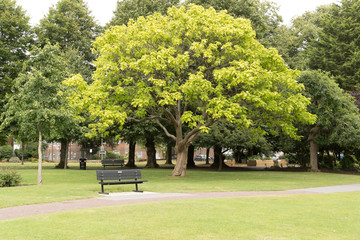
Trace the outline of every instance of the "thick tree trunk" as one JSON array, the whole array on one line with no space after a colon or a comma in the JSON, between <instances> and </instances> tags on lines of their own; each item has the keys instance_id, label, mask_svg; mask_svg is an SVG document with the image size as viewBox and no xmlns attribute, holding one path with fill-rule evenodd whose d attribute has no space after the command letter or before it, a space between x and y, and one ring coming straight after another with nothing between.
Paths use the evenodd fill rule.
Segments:
<instances>
[{"instance_id":1,"label":"thick tree trunk","mask_svg":"<svg viewBox=\"0 0 360 240\"><path fill-rule=\"evenodd\" d=\"M55 167L59 168L63 168L65 169L67 168L67 164L68 142L66 139L61 139L60 142L61 142L60 157L60 161L58 165Z\"/></svg>"},{"instance_id":2,"label":"thick tree trunk","mask_svg":"<svg viewBox=\"0 0 360 240\"><path fill-rule=\"evenodd\" d=\"M195 147L191 144L188 148L188 155L187 164L187 168L191 168L195 167L194 157L194 153Z\"/></svg>"},{"instance_id":3,"label":"thick tree trunk","mask_svg":"<svg viewBox=\"0 0 360 240\"><path fill-rule=\"evenodd\" d=\"M126 165L126 167L136 167L135 162L135 152L136 142L132 141L130 141L129 144L128 162Z\"/></svg>"},{"instance_id":4,"label":"thick tree trunk","mask_svg":"<svg viewBox=\"0 0 360 240\"><path fill-rule=\"evenodd\" d=\"M156 168L159 167L159 166L156 161L156 151L154 139L153 137L149 137L151 138L147 138L146 145L145 143L147 155L147 162L146 167L152 168Z\"/></svg>"},{"instance_id":5,"label":"thick tree trunk","mask_svg":"<svg viewBox=\"0 0 360 240\"><path fill-rule=\"evenodd\" d=\"M175 147L176 153L177 155L176 164L172 173L172 176L178 176L185 177L186 175L186 171L188 152L188 148L185 144L181 144L177 143Z\"/></svg>"},{"instance_id":6,"label":"thick tree trunk","mask_svg":"<svg viewBox=\"0 0 360 240\"><path fill-rule=\"evenodd\" d=\"M318 159L317 154L319 150L318 144L314 141L316 137L319 133L320 132L320 128L317 126L316 126L310 130L310 134L308 138L308 140L310 143L310 163L311 171L317 172L318 170L319 172L318 165Z\"/></svg>"},{"instance_id":7,"label":"thick tree trunk","mask_svg":"<svg viewBox=\"0 0 360 240\"><path fill-rule=\"evenodd\" d=\"M38 146L38 157L39 155L38 162L38 171L37 184L40 185L42 184L42 134L40 130L38 130L39 137Z\"/></svg>"},{"instance_id":8,"label":"thick tree trunk","mask_svg":"<svg viewBox=\"0 0 360 240\"><path fill-rule=\"evenodd\" d=\"M221 147L215 146L214 147L214 161L212 165L210 166L213 168L214 168L218 169L220 165L220 161L222 161L221 159L222 149Z\"/></svg>"},{"instance_id":9,"label":"thick tree trunk","mask_svg":"<svg viewBox=\"0 0 360 240\"><path fill-rule=\"evenodd\" d=\"M164 164L170 164L171 166L172 162L172 144L170 143L167 144L166 157L166 163Z\"/></svg>"}]
</instances>

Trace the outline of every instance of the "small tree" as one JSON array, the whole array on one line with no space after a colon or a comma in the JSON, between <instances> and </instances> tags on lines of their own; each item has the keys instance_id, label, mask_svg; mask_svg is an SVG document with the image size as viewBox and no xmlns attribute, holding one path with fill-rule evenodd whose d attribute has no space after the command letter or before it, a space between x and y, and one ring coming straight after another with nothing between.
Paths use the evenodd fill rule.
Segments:
<instances>
[{"instance_id":1,"label":"small tree","mask_svg":"<svg viewBox=\"0 0 360 240\"><path fill-rule=\"evenodd\" d=\"M205 131L220 118L244 126L251 126L255 119L260 119L272 127L276 126L292 137L296 137L296 129L293 124L296 121L312 123L316 118L305 110L310 101L301 94L303 86L295 81L297 73L289 69L274 49L267 49L254 39L255 35L248 20L232 17L225 12L217 12L211 8L206 10L201 6L192 5L187 11L185 7L169 9L167 17L156 13L146 18L141 17L135 22L131 22L126 26L113 27L97 40L94 45L100 56L96 61L97 69L94 75L95 80L90 86L78 76L68 79L66 83L77 87L78 94L73 95L72 103L79 108L87 109L91 114L101 120L94 128L103 131L115 122L122 124L128 119L147 120L154 119L167 135L176 142L175 149L178 156L172 176L186 176L187 148L201 131ZM164 123L172 125L176 134L171 134ZM191 129L185 133L182 126L187 126Z\"/></svg>"},{"instance_id":2,"label":"small tree","mask_svg":"<svg viewBox=\"0 0 360 240\"><path fill-rule=\"evenodd\" d=\"M5 107L6 112L2 116L3 122L1 126L5 127L13 122L17 122L19 128L19 132L38 139L38 153L39 157L38 174L38 184L42 184L42 143L44 139L51 139L56 134L57 126L66 120L71 115L67 110L63 108L64 104L64 98L60 92L65 90L62 82L67 75L65 60L63 59L58 46L53 46L48 44L42 49L35 49L32 53L31 59L26 62L25 69L16 80L14 92Z\"/></svg>"}]
</instances>

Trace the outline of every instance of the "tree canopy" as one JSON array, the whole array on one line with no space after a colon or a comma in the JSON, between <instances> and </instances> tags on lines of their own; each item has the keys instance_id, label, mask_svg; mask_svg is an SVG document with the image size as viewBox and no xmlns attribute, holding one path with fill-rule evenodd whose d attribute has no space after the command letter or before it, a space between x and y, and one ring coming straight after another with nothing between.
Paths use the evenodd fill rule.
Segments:
<instances>
[{"instance_id":1,"label":"tree canopy","mask_svg":"<svg viewBox=\"0 0 360 240\"><path fill-rule=\"evenodd\" d=\"M352 91L356 88L358 91L360 88L360 63L359 59L360 51L360 41L358 37L360 29L360 15L359 17L360 2L356 0L343 0L338 4L332 4L329 8L326 14L322 14L318 22L319 31L316 39L315 39L310 43L308 51L309 63L311 69L319 69L330 72L335 78L341 88Z\"/></svg>"},{"instance_id":2,"label":"tree canopy","mask_svg":"<svg viewBox=\"0 0 360 240\"><path fill-rule=\"evenodd\" d=\"M27 53L33 42L33 36L29 22L29 18L24 10L20 6L16 5L16 1L10 0L2 0L0 3L0 113L1 113L6 102L6 95L11 93L15 78L17 77L22 68L24 60L28 59Z\"/></svg>"},{"instance_id":3,"label":"tree canopy","mask_svg":"<svg viewBox=\"0 0 360 240\"><path fill-rule=\"evenodd\" d=\"M128 24L130 19L136 20L137 18L141 16L145 17L152 14L156 12L163 14L167 13L168 8L179 5L180 0L123 0L117 2L116 8L114 12L114 15L109 24L110 26L114 26L119 25Z\"/></svg>"},{"instance_id":4,"label":"tree canopy","mask_svg":"<svg viewBox=\"0 0 360 240\"><path fill-rule=\"evenodd\" d=\"M94 61L95 57L91 49L91 44L100 33L102 28L97 23L91 13L86 3L82 0L59 0L56 5L50 8L48 13L44 18L40 20L40 25L34 29L42 46L49 42L53 44L59 44L60 48L65 52L67 52L67 57L71 62L73 73L81 73L89 82L94 68L92 62Z\"/></svg>"},{"instance_id":5,"label":"tree canopy","mask_svg":"<svg viewBox=\"0 0 360 240\"><path fill-rule=\"evenodd\" d=\"M297 72L290 70L274 49L267 49L255 40L255 32L251 29L250 21L240 18L233 18L225 12L217 12L213 9L205 9L199 6L193 5L187 11L185 7L169 9L167 17L157 13L146 18L141 17L135 22L130 22L128 26L120 26L114 27L98 38L94 45L99 54L96 64L97 68L94 74L95 82L88 86L78 75L67 80L68 85L77 86L78 94L73 97L73 103L79 108L89 109L93 116L102 120L96 127L103 131L115 121L123 124L128 117L135 115L135 120L155 119L169 137L175 140L178 160L172 175L186 175L186 148L200 131L207 131L208 127L221 118L245 126L249 126L259 119L266 121L268 125L279 128L291 136L296 137L294 122L313 122L316 117L306 111L309 100L300 93L304 87L296 82ZM171 123L176 130L176 135L170 134L164 126L164 122ZM193 129L186 133L182 131L183 124Z\"/></svg>"}]
</instances>

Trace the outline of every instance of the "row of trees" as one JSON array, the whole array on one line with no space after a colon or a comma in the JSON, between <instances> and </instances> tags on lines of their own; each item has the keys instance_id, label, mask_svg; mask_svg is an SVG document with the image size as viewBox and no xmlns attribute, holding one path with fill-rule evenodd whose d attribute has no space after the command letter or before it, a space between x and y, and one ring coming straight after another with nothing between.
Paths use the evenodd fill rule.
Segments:
<instances>
[{"instance_id":1,"label":"row of trees","mask_svg":"<svg viewBox=\"0 0 360 240\"><path fill-rule=\"evenodd\" d=\"M66 167L66 147L69 141L77 140L86 147L99 141L90 140L87 136L113 138L117 136L127 141L133 150L137 141L142 141L148 150L149 166L156 167L155 152L155 142L166 142L169 148L174 144L178 157L173 176L185 176L189 145L194 144L217 149L217 157L221 156L221 149L226 147L241 153L244 149L265 152L270 149L297 153L297 157L305 159L304 150L310 141L312 156L311 168L317 169L317 153L319 149L326 152L357 151L360 125L358 110L353 103L353 99L342 89L351 90L357 88L357 49L356 28L346 24L347 19L356 19L357 1L343 0L340 5L325 6L312 13L306 13L294 20L289 27L282 25L275 5L269 1L251 0L204 1L200 0L189 0L184 2L164 0L150 1L139 1L129 0L119 1L112 20L103 28L96 23L83 0L60 0L40 22L38 26L30 28L25 12L12 0L5 0L0 3L1 19L0 66L2 117L1 123L3 136L13 135L22 142L38 139L41 158L41 141L60 141L62 145L61 167ZM292 69L329 71L329 74L318 71L306 71L302 74ZM134 167L134 161L130 154L129 165ZM95 52L91 51L93 40ZM66 86L61 83L67 78Z\"/></svg>"}]
</instances>

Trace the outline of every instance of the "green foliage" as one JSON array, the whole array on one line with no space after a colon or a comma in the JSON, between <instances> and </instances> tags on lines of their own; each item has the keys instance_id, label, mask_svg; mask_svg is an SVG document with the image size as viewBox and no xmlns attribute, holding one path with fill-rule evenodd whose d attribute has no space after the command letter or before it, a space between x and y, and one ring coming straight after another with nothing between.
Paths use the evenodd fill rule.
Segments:
<instances>
[{"instance_id":1,"label":"green foliage","mask_svg":"<svg viewBox=\"0 0 360 240\"><path fill-rule=\"evenodd\" d=\"M37 143L31 142L32 143L25 144L24 153L24 160L29 160L32 158L38 159L38 147ZM16 149L15 151L17 156L20 158L21 158L21 149ZM45 149L46 147L42 148ZM46 144L45 146L47 146Z\"/></svg>"},{"instance_id":2,"label":"green foliage","mask_svg":"<svg viewBox=\"0 0 360 240\"><path fill-rule=\"evenodd\" d=\"M0 187L12 187L17 186L19 185L21 181L21 177L17 171L8 169L3 169L0 173Z\"/></svg>"},{"instance_id":3,"label":"green foliage","mask_svg":"<svg viewBox=\"0 0 360 240\"><path fill-rule=\"evenodd\" d=\"M19 72L21 71L23 62L28 58L27 53L30 49L30 45L33 41L33 37L29 23L29 19L22 7L17 5L15 0L2 0L0 3L0 65L0 103L1 109L4 103L5 95L11 93L11 89L15 78L17 77Z\"/></svg>"},{"instance_id":4,"label":"green foliage","mask_svg":"<svg viewBox=\"0 0 360 240\"><path fill-rule=\"evenodd\" d=\"M316 124L321 129L316 141L322 146L333 144L336 144L344 150L352 150L360 148L360 116L358 108L354 105L354 99L347 93L343 91L329 75L318 71L303 72L298 79L299 82L304 84L306 88L305 95L311 98L311 103L309 106L309 111L318 117Z\"/></svg>"},{"instance_id":5,"label":"green foliage","mask_svg":"<svg viewBox=\"0 0 360 240\"><path fill-rule=\"evenodd\" d=\"M115 153L111 151L107 151L106 154L106 159L123 159L120 155Z\"/></svg>"},{"instance_id":6,"label":"green foliage","mask_svg":"<svg viewBox=\"0 0 360 240\"><path fill-rule=\"evenodd\" d=\"M282 20L281 16L277 13L278 9L277 5L273 2L265 0L221 0L187 0L184 4L195 4L200 5L206 8L212 7L218 11L222 10L226 10L228 14L236 18L245 18L251 20L251 24L256 33L256 38L263 44L268 47L272 47L276 46L276 42L274 42L275 36L277 36Z\"/></svg>"},{"instance_id":7,"label":"green foliage","mask_svg":"<svg viewBox=\"0 0 360 240\"><path fill-rule=\"evenodd\" d=\"M11 158L12 154L12 147L9 145L2 145L4 146L0 146L0 160L5 160L3 159L9 160L7 159Z\"/></svg>"},{"instance_id":8,"label":"green foliage","mask_svg":"<svg viewBox=\"0 0 360 240\"><path fill-rule=\"evenodd\" d=\"M101 31L101 27L97 24L88 7L85 1L81 0L59 0L55 6L50 8L48 13L44 18L40 20L40 24L35 30L42 46L46 45L49 42L53 44L59 44L60 48L65 52L67 60L71 62L71 67L69 71L74 74L81 73L89 82L91 78L93 68L92 61L94 61L95 57L91 50L91 44L99 34Z\"/></svg>"},{"instance_id":9,"label":"green foliage","mask_svg":"<svg viewBox=\"0 0 360 240\"><path fill-rule=\"evenodd\" d=\"M340 161L340 163L341 169L346 170L354 170L355 168L355 164L359 163L358 162L355 156L353 155L345 155Z\"/></svg>"},{"instance_id":10,"label":"green foliage","mask_svg":"<svg viewBox=\"0 0 360 240\"><path fill-rule=\"evenodd\" d=\"M183 8L171 8L168 12L168 17L157 14L145 18L141 17L127 26L116 26L95 41L95 47L99 54L96 64L97 69L94 75L96 81L89 86L78 75L66 81L68 85L77 86L78 94L72 96L72 103L79 108L86 109L95 117L101 119L101 124L93 124L94 128L103 131L117 121L121 126L130 114L143 118L147 112L153 118L164 119L176 126L175 119L182 119L181 123L195 130L191 134L206 130L215 121L222 118L247 127L254 123L252 119L261 116L263 120L272 126L277 126L292 137L296 137L296 129L292 124L297 121L314 122L314 116L306 112L306 106L310 101L300 94L303 87L294 80L297 73L288 69L281 58L274 49L267 49L254 39L255 35L248 20L239 18L235 19L224 12L217 13L212 9L206 10L198 6L192 6L187 10Z\"/></svg>"},{"instance_id":11,"label":"green foliage","mask_svg":"<svg viewBox=\"0 0 360 240\"><path fill-rule=\"evenodd\" d=\"M360 49L360 44L358 36L360 29L360 19L359 14L360 2L355 0L343 0L338 4L332 4L326 14L322 15L318 22L319 30L317 38L312 41L309 46L308 53L311 69L321 69L330 72L335 78L340 87L349 90L360 89L360 63L359 59Z\"/></svg>"},{"instance_id":12,"label":"green foliage","mask_svg":"<svg viewBox=\"0 0 360 240\"><path fill-rule=\"evenodd\" d=\"M1 127L5 128L12 124L16 123L18 127L18 132L31 138L38 139L38 131L41 131L46 139L50 139L56 136L58 130L67 119L72 117L71 112L67 109L63 108L65 100L61 92L65 91L65 85L62 85L62 82L67 75L66 66L66 62L63 58L58 46L47 45L42 49L35 49L32 53L32 58L26 62L24 70L16 80L14 87L14 92L5 107L6 112L2 116L3 122Z\"/></svg>"},{"instance_id":13,"label":"green foliage","mask_svg":"<svg viewBox=\"0 0 360 240\"><path fill-rule=\"evenodd\" d=\"M33 34L29 22L29 18L24 10L18 5L17 5L15 0L1 0L0 3L0 114L2 114L4 110L4 106L7 101L7 95L12 93L12 89L15 79L21 71L24 61L28 59L28 53L33 42ZM0 133L0 143L5 144L7 136L13 132L9 129L3 129Z\"/></svg>"},{"instance_id":14,"label":"green foliage","mask_svg":"<svg viewBox=\"0 0 360 240\"><path fill-rule=\"evenodd\" d=\"M114 26L119 25L128 24L130 19L135 20L141 16L145 17L154 13L158 12L164 15L167 13L168 8L179 5L180 0L123 0L121 1L117 1L117 6L114 12L114 16L111 20L109 24L110 26Z\"/></svg>"}]
</instances>

